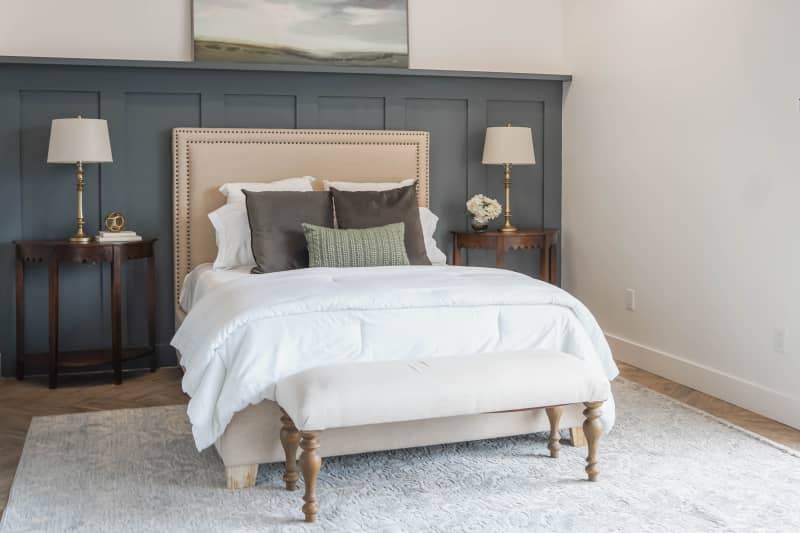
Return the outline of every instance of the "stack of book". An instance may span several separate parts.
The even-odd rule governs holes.
[[[122,231],[116,232],[100,231],[96,237],[96,242],[103,243],[137,242],[142,240],[142,237],[138,235],[135,231]]]

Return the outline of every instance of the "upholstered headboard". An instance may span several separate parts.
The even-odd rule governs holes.
[[[322,188],[321,179],[362,182],[398,181],[409,178],[418,179],[418,201],[420,206],[428,206],[429,160],[429,132],[409,131],[184,128],[175,128],[173,132],[174,163],[173,200],[174,269],[176,318],[181,319],[183,314],[179,304],[179,296],[184,278],[195,265],[214,260],[216,253],[215,235],[207,214],[224,204],[224,197],[217,190],[225,182],[267,182],[290,177],[309,175],[318,178],[314,188]]]

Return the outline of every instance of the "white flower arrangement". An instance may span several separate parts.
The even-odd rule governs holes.
[[[498,217],[502,212],[501,204],[496,200],[488,197],[482,194],[476,194],[466,202],[467,211],[472,214],[476,221],[485,223]]]

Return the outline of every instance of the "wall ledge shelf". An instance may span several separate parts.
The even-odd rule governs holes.
[[[560,81],[566,82],[572,80],[572,74],[550,74],[474,71],[465,71],[380,67],[348,67],[326,66],[288,65],[252,63],[214,63],[208,62],[96,59],[62,58],[11,56],[0,56],[0,65],[66,66],[83,67],[137,68],[148,69],[177,69],[199,71],[217,70],[222,71],[253,71],[272,72],[371,75],[392,76],[407,76],[523,80]]]

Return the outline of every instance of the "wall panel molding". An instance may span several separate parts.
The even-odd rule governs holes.
[[[2,211],[0,218],[0,352],[3,356],[0,366],[3,375],[13,375],[13,364],[7,363],[12,359],[4,354],[15,351],[16,344],[14,328],[15,312],[15,267],[14,250],[11,241],[20,237],[22,233],[22,188],[20,166],[20,142],[21,134],[20,91],[17,87],[4,86],[0,80],[0,207]]]
[[[224,97],[219,91],[203,91],[200,95],[200,123],[201,127],[224,127],[226,118],[226,107]]]
[[[385,129],[385,98],[373,96],[329,96],[325,95],[317,97],[318,113],[318,127],[328,129],[363,129],[378,130]]]
[[[98,116],[109,121],[114,163],[89,167],[86,210],[92,234],[98,229],[102,215],[112,210],[124,211],[134,229],[148,237],[157,237],[158,302],[157,339],[163,363],[175,362],[168,345],[173,333],[170,130],[180,126],[214,127],[423,129],[431,132],[431,205],[440,218],[436,234],[440,247],[451,255],[450,230],[468,228],[464,203],[469,196],[482,191],[500,198],[497,171],[480,164],[485,127],[510,116],[514,123],[531,123],[537,138],[537,168],[514,173],[514,213],[527,224],[560,225],[562,81],[569,77],[480,73],[416,72],[388,69],[248,68],[139,62],[0,60],[0,233],[0,314],[0,347],[3,375],[13,375],[15,342],[13,240],[21,238],[55,238],[70,234],[74,217],[74,170],[68,165],[45,164],[50,119],[60,116]],[[62,294],[62,306],[79,296],[85,299],[86,316],[79,312],[61,328],[66,348],[110,345],[107,267],[72,272],[76,294]],[[33,350],[46,340],[46,301],[44,276],[31,271],[27,299],[26,341]],[[143,269],[132,264],[126,271],[124,338],[135,344],[145,334],[140,293]],[[519,260],[509,261],[520,270],[534,275],[538,267],[533,253],[523,252]],[[478,252],[468,258],[475,264],[484,264]],[[537,182],[524,183],[527,173]]]
[[[20,129],[21,233],[17,238],[34,239],[54,239],[65,238],[73,234],[76,226],[75,165],[65,164],[50,164],[46,163],[51,119],[79,116],[90,118],[99,118],[101,97],[99,90],[67,90],[37,88],[20,90]],[[97,265],[67,265],[60,267],[61,284],[60,299],[67,312],[61,313],[59,343],[64,350],[91,348],[103,342],[102,317],[101,267]],[[47,324],[40,319],[47,316],[46,268],[31,266],[27,268],[25,281],[26,299],[25,313],[27,329],[26,344],[31,352],[47,352],[46,329],[33,326],[38,323]],[[86,164],[85,171],[84,211],[87,228],[95,228],[99,225],[100,173],[98,165]]]
[[[468,153],[468,100],[463,98],[409,98],[405,100],[406,117],[404,129],[429,131],[431,135],[430,160],[430,208],[441,217],[434,237],[451,259],[450,238],[449,231],[464,228],[464,203],[468,193],[467,167]],[[461,176],[459,180],[443,179],[447,175]]]
[[[257,127],[280,128],[297,128],[297,97],[293,95],[263,94],[240,94],[228,93],[223,96],[224,127]]]

